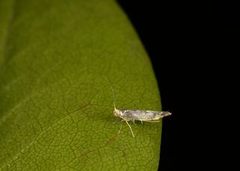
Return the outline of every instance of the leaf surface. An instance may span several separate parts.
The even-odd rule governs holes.
[[[118,108],[133,109],[146,109],[157,110],[161,109],[158,90],[150,61],[139,39],[126,16],[114,0],[73,0],[69,1],[59,0],[20,0],[0,0],[0,170],[132,170],[157,170],[159,158],[161,129],[161,123],[130,123],[136,136],[133,138],[126,124],[112,114],[114,100]],[[115,98],[113,98],[111,87],[115,90]],[[121,134],[117,134],[121,124],[122,126]]]

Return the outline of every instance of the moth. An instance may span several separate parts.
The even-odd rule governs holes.
[[[146,122],[158,122],[164,117],[169,116],[172,114],[169,112],[165,111],[161,111],[143,110],[128,110],[118,109],[115,107],[114,106],[113,114],[117,117],[121,118],[123,122],[124,120],[128,126],[129,127],[133,137],[135,137],[135,136],[129,123],[127,122],[129,121],[133,121],[131,122],[135,123],[135,121],[141,121],[141,123]]]
[[[126,122],[130,130],[133,137],[135,137],[135,136],[131,127],[129,123],[127,122],[132,121],[134,124],[135,122],[136,121],[140,121],[141,123],[146,122],[160,122],[160,118],[161,119],[164,117],[169,116],[173,113],[171,113],[167,111],[161,111],[143,110],[137,110],[121,109],[117,109],[115,103],[115,95],[112,85],[111,88],[113,96],[113,108],[114,106],[113,112],[114,116],[118,117],[122,119],[122,121]],[[108,81],[111,83],[109,80]]]

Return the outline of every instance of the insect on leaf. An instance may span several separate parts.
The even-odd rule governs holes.
[[[115,89],[116,103],[117,107],[125,109],[148,109],[161,111],[158,89],[150,61],[135,31],[124,13],[114,0],[73,0],[69,1],[59,0],[46,1],[40,0],[24,0],[20,1],[8,0],[0,0],[0,170],[132,170],[158,170],[161,130],[161,123],[130,123],[136,138],[131,137],[128,126],[113,115],[113,102],[110,84],[102,76],[107,76],[111,81],[111,86]],[[121,134],[117,133],[122,124]]]

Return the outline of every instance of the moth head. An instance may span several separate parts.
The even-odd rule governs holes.
[[[119,110],[115,108],[114,108],[113,112],[114,116],[119,117],[120,117],[122,112]]]

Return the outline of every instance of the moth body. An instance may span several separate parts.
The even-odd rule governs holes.
[[[143,110],[125,110],[117,109],[115,108],[113,112],[115,116],[119,117],[126,121],[133,121],[133,122],[137,120],[138,121],[157,121],[166,116],[168,116],[172,114],[169,112],[161,111]]]

